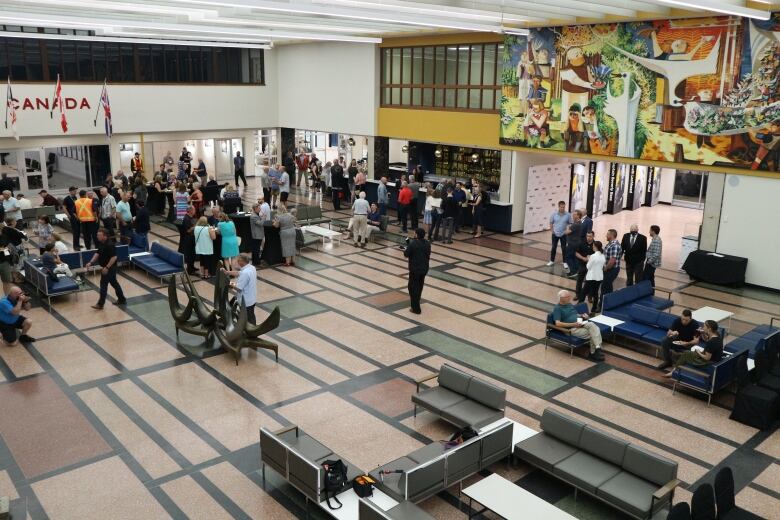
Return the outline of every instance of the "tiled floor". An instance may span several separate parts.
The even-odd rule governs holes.
[[[738,504],[766,518],[780,518],[780,432],[761,432],[728,419],[731,396],[723,391],[709,408],[701,397],[671,390],[656,368],[655,353],[607,343],[607,360],[600,365],[543,344],[544,319],[558,290],[574,285],[560,275],[560,266],[544,267],[549,250],[547,233],[529,236],[488,235],[476,241],[463,233],[453,245],[434,245],[432,268],[426,282],[422,316],[409,314],[404,259],[392,234],[363,250],[347,244],[304,250],[296,268],[259,270],[260,317],[279,305],[283,321],[270,336],[280,344],[278,365],[268,352],[245,352],[238,367],[231,356],[184,333],[177,344],[166,301],[166,288],[137,270],[123,270],[119,279],[128,290],[129,304],[125,310],[109,305],[99,313],[88,307],[96,298],[94,278],[83,293],[55,300],[52,313],[38,304],[30,313],[38,341],[32,345],[0,349],[0,496],[10,496],[13,518],[51,519],[162,518],[253,518],[269,520],[306,517],[302,496],[269,470],[264,482],[260,474],[258,428],[297,424],[365,471],[433,441],[449,437],[455,428],[423,411],[413,418],[411,399],[415,379],[429,375],[445,361],[507,388],[507,416],[537,430],[541,411],[550,406],[678,461],[682,486],[676,500],[690,500],[691,491],[726,464],[735,469]],[[686,276],[674,270],[682,225],[696,221],[696,212],[661,206],[599,219],[595,227],[601,235],[607,228],[661,222],[667,268],[658,271],[659,284],[673,291],[678,307],[711,305],[735,311],[733,330],[740,331],[780,314],[780,295],[754,289],[733,290],[689,283]],[[490,468],[581,519],[623,519],[619,513],[581,495],[576,501],[572,489],[524,464],[508,468],[502,462]],[[455,488],[424,501],[421,506],[439,520],[465,518],[467,507]],[[153,225],[154,239],[175,236],[169,228]],[[208,301],[213,297],[211,283],[195,283]],[[326,212],[341,220],[348,214]],[[315,202],[299,193],[298,201]]]

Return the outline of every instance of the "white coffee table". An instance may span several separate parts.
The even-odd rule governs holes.
[[[325,500],[319,504],[320,508],[332,517],[338,520],[358,520],[359,498],[353,489],[350,488],[338,494],[337,497],[342,504],[341,508],[334,510],[329,509]],[[370,498],[371,502],[385,512],[398,504],[398,502],[375,487],[374,487],[372,496]]]
[[[708,320],[712,320],[718,323],[727,319],[729,320],[727,330],[730,330],[731,324],[731,319],[734,313],[724,310],[706,306],[693,311],[692,314],[693,319],[701,323]]]
[[[497,474],[495,473],[466,488],[461,492],[469,498],[469,519],[485,510],[491,511],[507,520],[522,520],[533,519],[556,520],[574,520],[576,518]],[[484,510],[471,514],[472,501],[476,501],[485,507]]]
[[[324,246],[326,238],[332,241],[337,238],[339,245],[341,245],[342,232],[341,232],[314,225],[304,226],[301,229],[303,232],[312,234],[321,237]]]
[[[624,323],[624,321],[604,315],[598,315],[587,320],[596,323],[602,324],[609,327],[610,331],[614,331],[614,327]]]

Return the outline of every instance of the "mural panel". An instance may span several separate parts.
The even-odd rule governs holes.
[[[780,13],[775,13],[768,22],[730,16],[532,29],[529,36],[507,36],[504,45],[500,118],[500,143],[509,145],[682,163],[726,166],[779,171],[780,155]]]

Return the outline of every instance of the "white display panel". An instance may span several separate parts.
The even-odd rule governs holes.
[[[542,231],[549,228],[549,217],[557,208],[558,201],[568,201],[571,176],[571,165],[567,163],[556,164],[533,166],[529,168],[528,189],[526,201],[524,229],[524,234]]]

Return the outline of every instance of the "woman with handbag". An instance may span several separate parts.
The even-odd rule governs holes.
[[[221,237],[221,257],[227,271],[233,271],[232,260],[239,255],[239,244],[235,225],[225,213],[221,213],[217,228],[217,232]]]
[[[216,230],[212,227],[208,225],[208,219],[204,216],[200,216],[194,229],[195,251],[200,264],[201,278],[208,279],[214,271],[214,253],[213,242],[216,237]]]
[[[296,250],[296,241],[295,216],[288,212],[285,204],[279,204],[276,215],[273,221],[273,226],[279,228],[280,232],[282,255],[284,258],[284,266],[294,266],[294,258]]]

